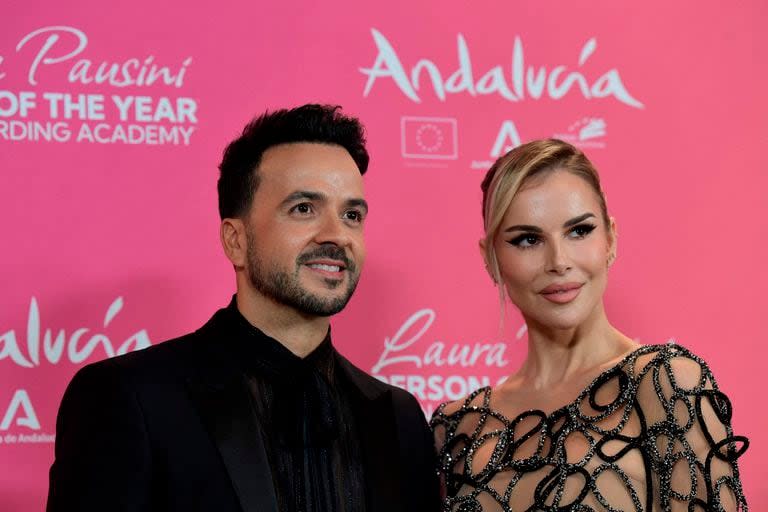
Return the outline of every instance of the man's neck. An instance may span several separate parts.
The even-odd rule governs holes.
[[[313,316],[300,313],[293,308],[262,296],[238,292],[236,296],[236,302],[238,310],[249,323],[280,343],[297,356],[303,358],[315,350],[326,337],[329,327],[329,317]]]

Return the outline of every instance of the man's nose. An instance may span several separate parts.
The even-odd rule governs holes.
[[[322,221],[315,238],[316,243],[320,244],[327,243],[332,243],[341,247],[348,245],[350,240],[349,228],[341,217],[335,214],[329,213],[323,217]]]

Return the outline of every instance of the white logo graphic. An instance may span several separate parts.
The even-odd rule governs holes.
[[[448,94],[466,93],[473,97],[496,94],[511,102],[522,101],[527,98],[538,100],[545,96],[557,101],[573,91],[578,91],[586,99],[613,97],[621,103],[636,108],[644,108],[643,104],[632,96],[625,87],[618,70],[614,67],[596,78],[589,78],[581,71],[570,70],[567,65],[526,65],[522,40],[518,35],[514,38],[510,67],[507,63],[493,66],[476,78],[476,70],[472,64],[469,46],[461,33],[457,34],[457,53],[458,67],[448,75],[442,71],[434,61],[426,58],[419,59],[408,71],[398,56],[394,47],[381,32],[372,27],[371,32],[378,53],[371,67],[358,70],[368,77],[363,93],[364,98],[369,96],[377,79],[391,79],[406,97],[416,103],[420,103],[423,90],[431,85],[434,95],[441,101],[445,101]],[[586,41],[580,50],[577,67],[581,68],[597,50],[597,40],[593,37]]]
[[[603,148],[606,146],[605,142],[599,139],[607,135],[607,123],[603,118],[591,117],[584,117],[571,124],[566,133],[554,133],[554,137],[571,143],[582,148]]]
[[[520,135],[516,125],[512,120],[504,120],[501,124],[492,147],[489,154],[490,160],[485,157],[481,160],[472,160],[470,164],[471,169],[476,170],[487,171],[493,165],[493,161],[518,146],[522,143]]]
[[[499,373],[510,364],[505,355],[508,347],[504,341],[484,342],[429,340],[429,333],[438,315],[433,309],[425,308],[412,313],[393,335],[384,338],[383,349],[378,360],[371,369],[371,374],[377,379],[407,390],[419,399],[427,415],[431,416],[436,404],[448,400],[456,400],[479,388],[501,382],[505,377],[498,378],[484,373]],[[516,338],[521,339],[526,330],[520,329]],[[480,370],[482,374],[466,374]]]
[[[28,394],[24,389],[18,389],[13,396],[0,425],[0,431],[8,430],[15,417],[15,425],[26,427],[33,430],[38,430],[41,428]],[[20,408],[23,410],[25,416],[17,417]]]
[[[510,120],[505,120],[502,124],[493,147],[490,154],[492,158],[497,158],[518,146],[521,144],[521,140],[514,122]]]
[[[8,90],[0,91],[0,140],[69,143],[167,145],[189,145],[198,121],[198,101],[190,97],[154,96],[148,90],[163,88],[167,91],[184,87],[185,75],[193,60],[190,56],[180,63],[166,65],[154,56],[120,58],[116,60],[95,60],[88,58],[89,40],[85,32],[70,26],[49,26],[30,32],[19,41],[15,48],[19,59],[28,59],[27,80],[30,86],[40,86],[40,90],[14,91]],[[90,92],[45,91],[44,80],[51,77],[65,78],[72,86],[88,86],[98,90]],[[148,91],[138,96],[136,89],[140,87]],[[134,89],[123,93],[121,89],[127,87]],[[2,72],[0,80],[8,73]],[[0,66],[4,59],[0,54]],[[110,89],[117,94],[106,93]]]
[[[422,117],[402,116],[401,121],[401,153],[404,158],[456,160],[458,157],[458,145],[457,122],[456,118]]]
[[[589,119],[584,126],[579,129],[579,140],[582,141],[606,135],[606,122],[602,119]]]
[[[126,339],[115,349],[111,340],[106,334],[97,331],[89,334],[92,329],[86,327],[78,328],[68,335],[63,328],[56,331],[50,328],[42,329],[39,308],[36,298],[32,297],[29,311],[26,335],[26,355],[21,349],[15,330],[10,330],[0,335],[0,361],[9,358],[21,367],[31,368],[40,365],[42,354],[50,364],[57,364],[64,354],[65,347],[67,358],[72,364],[78,364],[88,359],[100,346],[108,358],[150,346],[151,342],[146,329],[141,329]],[[124,303],[122,297],[118,297],[109,306],[104,317],[103,326],[105,330],[122,309]]]
[[[184,83],[185,74],[192,61],[192,57],[187,57],[180,65],[168,66],[156,64],[153,54],[144,58],[134,57],[115,62],[104,61],[98,62],[87,59],[78,59],[69,69],[67,78],[70,83],[95,84],[107,83],[115,87],[149,87],[155,84],[181,88]],[[28,74],[28,82],[32,85],[38,85],[37,76],[40,66],[54,66],[69,61],[78,56],[87,48],[89,42],[86,34],[77,28],[66,26],[47,26],[29,33],[16,45],[16,51],[20,52],[28,43],[45,38],[29,67]],[[75,48],[72,44],[73,40],[77,43]],[[66,42],[61,43],[62,37]]]

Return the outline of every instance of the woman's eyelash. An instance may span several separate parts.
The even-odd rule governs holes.
[[[597,227],[593,224],[586,223],[584,224],[580,224],[572,228],[568,233],[576,233],[579,237],[583,237],[587,235],[593,231]]]
[[[508,243],[516,247],[524,249],[532,247],[541,243],[541,237],[534,233],[523,233],[508,241]],[[568,231],[568,235],[576,235],[572,238],[580,239],[585,237],[597,228],[595,224],[585,223],[574,226]]]
[[[508,241],[510,244],[517,247],[524,248],[530,247],[538,243],[540,239],[538,235],[531,233],[524,233]]]

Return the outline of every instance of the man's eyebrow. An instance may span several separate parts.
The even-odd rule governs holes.
[[[527,232],[537,233],[541,233],[544,231],[539,227],[531,225],[514,225],[505,229],[504,232],[520,231]],[[586,213],[570,219],[563,224],[563,228],[567,228],[578,224],[589,218],[596,217],[593,213]]]
[[[298,190],[288,195],[281,203],[281,205],[286,205],[294,202],[300,200],[321,201],[325,201],[325,195],[321,193],[317,192],[302,190]]]
[[[346,206],[351,207],[358,207],[364,210],[365,213],[367,213],[369,209],[368,203],[364,199],[358,198],[353,198],[355,199],[350,199],[346,201]]]

